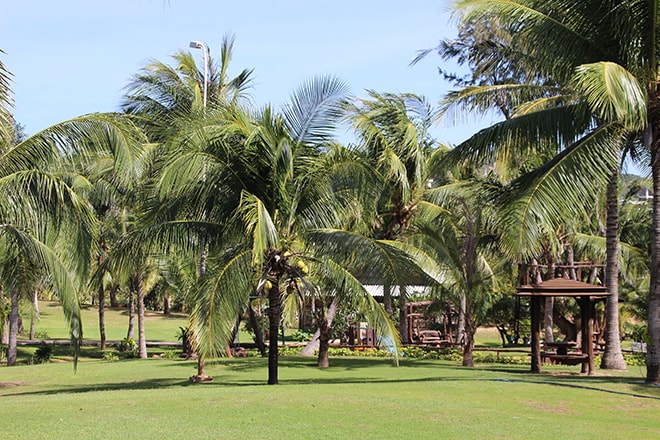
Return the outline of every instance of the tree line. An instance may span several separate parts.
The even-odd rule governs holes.
[[[4,188],[0,209],[0,283],[8,304],[9,337],[8,364],[14,363],[19,299],[39,289],[51,289],[62,302],[75,348],[81,339],[80,298],[85,293],[98,299],[101,340],[105,294],[123,288],[135,302],[140,356],[147,356],[144,323],[145,295],[157,286],[166,297],[177,291],[190,311],[189,334],[198,355],[198,380],[205,380],[204,360],[223,354],[235,330],[236,320],[259,297],[269,304],[269,384],[277,383],[277,336],[281,320],[303,302],[314,301],[320,343],[319,366],[328,366],[327,348],[336,307],[362,312],[398,355],[399,342],[409,342],[405,312],[412,285],[423,283],[459,306],[465,334],[463,365],[471,365],[475,330],[508,287],[517,285],[527,267],[547,268],[538,278],[556,276],[555,266],[584,260],[604,262],[608,299],[604,368],[626,368],[620,345],[619,297],[643,304],[648,324],[647,382],[660,383],[660,325],[657,251],[660,246],[660,170],[654,106],[657,100],[654,2],[639,1],[612,2],[517,1],[502,3],[469,0],[456,3],[459,37],[420,53],[420,58],[434,53],[468,67],[469,75],[440,72],[457,87],[436,107],[418,95],[366,92],[366,97],[351,96],[341,80],[329,76],[314,78],[299,87],[281,109],[254,106],[249,94],[252,70],[228,77],[234,37],[224,38],[219,61],[209,56],[201,67],[190,52],[176,52],[173,65],[154,60],[136,74],[127,88],[120,113],[88,115],[63,122],[21,140],[11,116],[10,72],[0,65],[1,138],[0,183]],[[444,146],[428,130],[440,117],[474,112],[499,111],[503,119],[456,146]],[[620,178],[624,157],[652,165],[652,216],[645,205],[625,203],[636,188]],[[363,286],[367,277],[383,287],[384,303],[377,303]],[[342,124],[349,126],[357,141],[344,146],[333,135]],[[546,304],[547,312],[562,306]]]

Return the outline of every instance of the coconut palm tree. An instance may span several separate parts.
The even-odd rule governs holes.
[[[548,103],[561,103],[545,111],[534,111],[511,123],[507,121],[473,137],[470,143],[485,145],[496,139],[543,139],[543,133],[552,133],[553,138],[561,141],[565,147],[554,159],[535,173],[520,179],[514,186],[521,187],[531,182],[535,190],[528,192],[523,203],[509,203],[509,212],[526,205],[508,224],[513,226],[512,242],[519,243],[510,249],[520,248],[523,240],[530,239],[539,231],[537,224],[544,219],[559,222],[563,212],[570,212],[571,207],[582,207],[580,200],[589,200],[597,190],[595,183],[604,187],[618,166],[619,152],[629,145],[629,133],[640,133],[640,121],[646,121],[645,95],[636,78],[644,69],[631,69],[632,74],[624,69],[634,55],[626,44],[633,36],[621,37],[623,29],[620,23],[631,24],[625,32],[632,32],[634,20],[618,11],[608,15],[609,2],[582,2],[569,8],[558,2],[494,2],[464,1],[457,5],[467,19],[473,21],[483,20],[507,28],[516,27],[508,46],[508,53],[513,53],[527,72],[537,72],[536,77],[549,78],[555,84],[563,85],[563,92],[550,100],[538,100],[521,108],[526,113],[531,109],[547,108]],[[611,343],[607,359],[612,360],[611,366],[623,361],[617,337],[608,336]],[[617,250],[615,215],[610,215],[610,250]],[[616,255],[608,256],[610,272],[609,280],[616,279]],[[580,179],[569,194],[562,190],[567,177]],[[557,40],[548,44],[548,35]],[[556,209],[547,209],[551,200]],[[520,220],[529,220],[520,228]],[[608,325],[614,332],[618,325]],[[520,33],[521,24],[526,31]],[[616,15],[616,20],[607,22]],[[616,310],[615,303],[610,308]]]
[[[91,115],[56,124],[7,149],[0,157],[0,180],[5,196],[0,199],[1,233],[5,269],[2,282],[11,287],[12,300],[17,300],[20,290],[30,286],[30,279],[23,277],[28,271],[49,277],[63,304],[66,318],[71,327],[72,341],[77,351],[82,331],[79,312],[78,290],[91,260],[91,246],[95,236],[95,217],[81,194],[87,183],[69,172],[62,173],[63,164],[86,151],[109,150],[114,157],[116,165],[123,168],[127,176],[137,170],[136,154],[143,140],[133,126],[115,115]],[[10,341],[10,352],[16,348]]]
[[[374,207],[371,233],[374,238],[384,240],[403,240],[432,177],[429,165],[435,156],[442,155],[444,151],[430,135],[429,129],[436,115],[435,110],[424,98],[411,94],[393,94],[368,91],[368,99],[353,99],[344,106],[346,116],[351,123],[359,141],[354,148],[379,175],[379,189]],[[399,285],[400,333],[404,342],[409,343],[406,309],[406,285]],[[390,292],[391,285],[383,281],[385,306],[389,313],[393,313]]]
[[[188,51],[180,51],[171,56],[177,63],[173,66],[157,60],[153,60],[132,78],[126,89],[126,93],[122,107],[125,112],[139,117],[145,126],[152,142],[164,142],[173,134],[171,129],[176,119],[184,115],[202,117],[206,109],[249,101],[248,91],[252,81],[252,69],[244,69],[236,76],[230,79],[228,72],[233,54],[234,36],[228,35],[223,38],[220,53],[220,65],[211,56],[205,57],[208,66],[198,66],[192,54]],[[207,82],[207,95],[204,101],[203,91],[205,78]],[[203,72],[207,70],[207,79]]]
[[[127,92],[122,106],[125,112],[136,116],[149,135],[152,142],[158,142],[176,151],[180,151],[180,146],[174,144],[173,139],[180,140],[182,121],[193,121],[205,118],[213,110],[225,106],[247,102],[248,98],[247,92],[251,85],[252,69],[244,69],[235,77],[229,78],[228,71],[233,54],[234,36],[228,35],[223,38],[220,53],[220,65],[209,55],[204,57],[207,66],[198,66],[192,54],[186,51],[180,51],[172,55],[177,65],[171,66],[155,59],[135,75],[127,87]],[[202,250],[199,263],[200,275],[204,274],[206,262],[206,253]],[[171,153],[158,149],[164,158]],[[203,248],[207,245],[200,241],[199,246]],[[199,368],[203,370],[201,357]]]
[[[494,293],[496,275],[492,262],[502,260],[495,237],[496,212],[493,205],[491,192],[498,186],[465,170],[452,172],[435,179],[433,187],[426,190],[425,199],[419,205],[419,211],[412,224],[406,241],[416,247],[409,250],[420,267],[425,269],[460,308],[465,322],[463,338],[463,366],[473,366],[474,335],[478,326],[483,323]]]
[[[358,187],[360,173],[351,175],[354,182],[350,188],[341,183],[349,174],[340,169],[353,165],[352,161],[331,161],[331,133],[338,115],[336,104],[345,91],[344,84],[333,78],[321,78],[302,85],[280,115],[267,107],[256,113],[237,107],[208,108],[204,118],[181,118],[177,135],[170,138],[166,149],[169,159],[164,162],[154,197],[151,219],[135,236],[140,242],[163,247],[176,246],[181,249],[191,249],[203,241],[207,246],[207,267],[199,282],[191,316],[191,328],[199,355],[204,358],[220,355],[226,350],[238,315],[254,292],[269,300],[269,384],[277,384],[278,342],[282,299],[288,295],[297,295],[307,285],[311,286],[316,273],[323,275],[324,282],[333,281],[336,289],[361,295],[367,313],[382,333],[396,343],[399,337],[381,308],[347,269],[351,261],[334,260],[322,254],[323,247],[309,238],[312,231],[319,233],[331,226],[344,225],[359,212],[360,194],[348,189]]]

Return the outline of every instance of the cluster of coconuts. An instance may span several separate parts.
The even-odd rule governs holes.
[[[309,272],[309,268],[307,264],[302,260],[297,260],[296,265],[297,267],[303,275],[307,275]],[[263,286],[265,290],[270,290],[273,288],[273,284],[270,280],[266,279]],[[287,251],[282,255],[286,257],[287,257],[291,255],[291,253]]]

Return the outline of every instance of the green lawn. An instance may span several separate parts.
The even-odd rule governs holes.
[[[575,374],[577,367],[554,367],[551,374],[533,375],[527,373],[527,367],[495,365],[473,369],[459,368],[455,362],[404,360],[398,369],[388,359],[368,358],[335,358],[329,370],[317,370],[312,359],[287,357],[281,359],[280,386],[265,386],[267,360],[260,358],[225,359],[209,366],[208,372],[215,377],[214,382],[190,385],[186,378],[195,373],[195,362],[161,359],[81,362],[75,375],[69,362],[0,368],[0,430],[3,438],[61,439],[69,437],[91,439],[151,439],[155,438],[182,439],[277,439],[340,438],[383,439],[388,438],[431,439],[473,438],[477,439],[556,438],[567,439],[608,438],[627,439],[660,438],[660,388],[643,385],[643,372],[632,369],[626,374],[585,376]]]
[[[58,439],[68,437],[91,439],[141,438],[193,439],[283,439],[334,438],[387,439],[393,438],[422,439],[610,438],[625,439],[660,438],[660,387],[644,386],[645,368],[632,366],[627,373],[600,372],[593,377],[578,375],[579,367],[544,366],[545,375],[530,375],[528,365],[483,364],[474,369],[461,368],[458,362],[404,359],[398,368],[384,358],[332,358],[330,370],[318,370],[311,358],[281,357],[280,386],[266,386],[267,360],[256,357],[219,360],[207,367],[215,381],[191,386],[186,378],[196,373],[196,362],[170,359],[102,361],[97,347],[84,347],[77,373],[73,370],[68,347],[56,347],[51,364],[25,365],[36,347],[20,347],[21,364],[15,367],[0,367],[0,438]],[[146,327],[149,340],[172,341],[186,316],[167,317],[150,312]],[[42,317],[38,328],[56,338],[68,338],[60,308],[53,303],[41,303]],[[124,338],[127,318],[124,310],[108,310],[108,339]],[[86,339],[97,339],[96,312],[91,306],[84,311]],[[496,345],[497,333],[492,329],[480,329],[478,336],[484,346]],[[149,354],[163,351],[155,348]]]
[[[166,316],[161,312],[155,312],[147,311],[146,316],[146,322],[145,327],[148,341],[177,341],[179,327],[186,327],[187,316],[183,314],[173,314]],[[46,333],[50,339],[69,339],[69,334],[64,319],[61,307],[58,302],[40,301],[40,318],[35,327],[37,332]],[[105,314],[106,326],[106,340],[120,340],[126,337],[128,325],[128,311],[124,309],[107,309]],[[82,307],[83,334],[85,339],[100,340],[98,322],[98,310],[96,306],[86,305]],[[135,333],[137,337],[137,317],[135,323]],[[28,327],[30,322],[25,322],[23,326]]]
[[[187,320],[187,314],[173,314],[167,317],[161,312],[146,311],[146,329],[147,341],[176,341],[180,326],[185,328]],[[61,307],[58,302],[40,301],[40,319],[36,325],[36,331],[47,334],[50,339],[69,339],[68,329],[65,324]],[[112,309],[108,308],[105,313],[106,327],[106,339],[111,340],[120,340],[126,337],[128,322],[128,313],[126,309]],[[83,334],[85,339],[100,340],[98,324],[98,310],[96,306],[86,305],[82,307]],[[497,347],[501,346],[501,340],[499,334],[495,328],[480,328],[476,335],[476,342],[478,346]],[[252,337],[241,329],[240,340],[252,342]],[[29,322],[24,322],[25,327],[29,327]],[[137,335],[137,321],[135,330]]]

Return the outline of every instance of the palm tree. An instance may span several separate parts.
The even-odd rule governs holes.
[[[77,353],[82,332],[78,298],[78,290],[91,260],[91,246],[95,236],[95,221],[93,213],[81,195],[86,185],[83,179],[78,179],[70,173],[62,173],[62,163],[84,152],[106,149],[112,152],[117,164],[129,175],[136,170],[136,152],[142,139],[130,124],[115,115],[91,115],[59,123],[40,132],[7,149],[0,157],[0,180],[5,196],[0,201],[0,242],[4,252],[2,281],[9,287],[13,304],[18,300],[20,291],[31,286],[34,279],[29,273],[49,277],[63,304],[67,321],[70,325],[73,345]],[[15,330],[11,330],[9,352],[13,358],[15,351]],[[18,309],[12,305],[14,320]]]
[[[365,99],[354,99],[343,107],[360,141],[354,148],[379,175],[379,192],[374,200],[372,225],[374,238],[384,240],[403,240],[432,177],[429,166],[434,157],[443,154],[444,150],[437,147],[436,143],[429,133],[429,129],[435,117],[435,111],[424,98],[410,94],[383,94],[368,90],[369,97]],[[406,309],[406,286],[398,285],[399,289],[400,331],[403,342],[409,343]],[[392,285],[384,280],[383,285],[386,311],[391,314],[393,310],[390,292]]]
[[[463,366],[474,366],[472,354],[477,326],[483,323],[494,292],[495,272],[491,265],[498,253],[494,235],[496,218],[491,199],[492,184],[469,173],[457,172],[438,177],[434,183],[434,187],[427,190],[424,201],[420,203],[418,214],[412,223],[407,241],[420,250],[412,252],[420,266],[426,270],[451,297],[461,310],[464,321]]]
[[[83,177],[69,171],[80,157],[105,151],[113,157],[115,167],[121,171],[117,178],[128,178],[138,172],[141,165],[137,159],[144,140],[139,131],[127,120],[112,114],[98,114],[80,117],[57,124],[25,139],[16,139],[13,132],[14,124],[10,112],[9,73],[0,64],[0,121],[2,128],[0,139],[0,180],[4,196],[0,200],[0,245],[3,257],[0,282],[9,288],[12,305],[11,321],[15,324],[18,311],[17,302],[21,292],[25,292],[38,277],[45,277],[60,296],[69,325],[76,358],[82,334],[78,296],[78,291],[91,259],[91,245],[95,237],[95,218],[82,196],[88,186]],[[15,325],[10,330],[9,358],[15,361]],[[7,130],[7,122],[13,125]]]
[[[529,109],[547,108],[548,100],[540,100],[522,107],[528,115],[523,114],[512,123],[507,121],[472,138],[471,143],[485,145],[498,138],[517,139],[533,139],[544,133],[553,133],[553,138],[563,140],[566,146],[553,160],[536,172],[513,184],[519,188],[531,183],[533,188],[520,204],[511,203],[509,213],[526,204],[527,208],[514,215],[508,223],[516,232],[511,243],[518,242],[511,249],[520,250],[522,240],[531,239],[538,231],[537,223],[544,219],[557,224],[563,212],[570,212],[571,207],[581,207],[580,200],[587,200],[597,192],[594,183],[604,186],[617,168],[618,152],[628,145],[628,133],[639,133],[640,121],[646,121],[645,95],[634,76],[623,68],[634,55],[624,43],[635,39],[622,38],[619,32],[624,32],[621,23],[632,24],[630,17],[619,16],[621,8],[614,14],[607,15],[608,2],[582,2],[569,8],[546,2],[525,1],[495,2],[465,1],[458,4],[468,20],[484,20],[506,28],[516,26],[508,48],[521,61],[526,72],[536,72],[537,77],[552,79],[552,83],[565,85],[561,100],[553,98],[560,106],[553,105],[551,109],[529,113]],[[609,337],[611,344],[607,359],[623,361],[617,337]],[[611,250],[616,250],[617,237],[613,214],[607,231]],[[567,177],[580,179],[570,195],[561,190]],[[616,254],[608,256],[609,268],[615,268]],[[551,198],[557,209],[547,210]],[[615,332],[619,325],[608,325],[608,329]],[[548,34],[557,40],[549,44]],[[529,221],[520,228],[520,219]],[[616,22],[606,21],[616,15]],[[632,73],[642,72],[635,67]],[[610,270],[610,280],[615,276]]]
[[[169,136],[176,134],[170,130],[177,119],[184,115],[202,117],[207,107],[211,108],[244,102],[249,99],[247,92],[251,86],[253,69],[244,69],[235,77],[229,79],[228,72],[233,53],[234,37],[230,35],[224,37],[221,47],[220,65],[219,66],[211,56],[206,57],[208,66],[197,66],[193,55],[188,51],[180,51],[171,56],[176,62],[175,67],[154,59],[138,73],[133,78],[127,87],[122,107],[126,113],[136,115],[141,119],[150,135],[150,139],[155,142],[166,142]],[[205,79],[204,73],[205,67],[208,73],[206,102],[204,101],[202,92]]]
[[[165,162],[158,183],[150,223],[135,235],[144,243],[189,250],[202,241],[207,244],[207,268],[199,282],[191,316],[191,326],[198,353],[203,358],[220,355],[225,351],[238,315],[254,292],[267,298],[269,306],[269,384],[277,384],[278,342],[282,299],[288,295],[298,295],[304,285],[312,285],[314,273],[323,274],[323,280],[333,280],[335,287],[361,295],[377,327],[395,343],[398,338],[383,310],[352,275],[338,262],[329,258],[318,258],[320,246],[307,238],[311,232],[346,223],[355,212],[348,209],[358,200],[351,192],[337,190],[338,185],[340,164],[322,160],[331,148],[331,135],[338,112],[335,104],[344,92],[344,84],[333,78],[322,78],[305,84],[292,97],[291,103],[278,115],[269,106],[255,113],[229,106],[208,109],[204,118],[181,118],[177,135],[169,138],[167,150],[170,159]]]
[[[177,65],[171,66],[156,60],[152,61],[136,75],[128,86],[123,105],[124,111],[137,117],[153,142],[159,142],[179,152],[181,148],[172,139],[180,140],[182,122],[205,118],[212,110],[241,103],[248,99],[247,91],[251,84],[252,69],[245,69],[233,78],[229,78],[228,71],[233,54],[234,36],[228,35],[223,39],[219,66],[210,56],[204,58],[208,65],[198,67],[192,54],[186,51],[180,51],[173,55]],[[200,275],[204,274],[206,262],[206,253],[202,250],[199,263]],[[199,369],[203,371],[203,361],[200,356]],[[200,241],[199,245],[203,248],[207,245]]]

